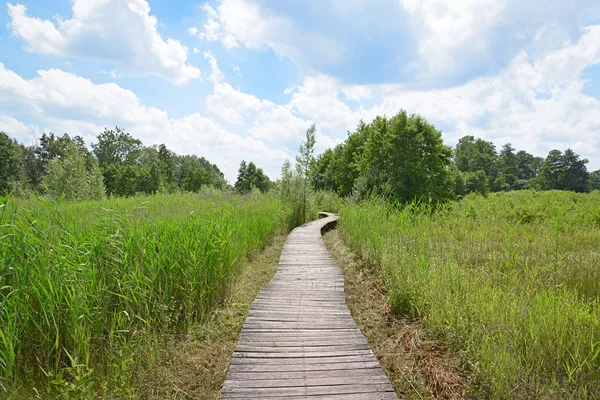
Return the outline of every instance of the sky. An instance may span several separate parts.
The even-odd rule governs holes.
[[[197,154],[218,165],[230,182],[234,182],[241,159],[253,161],[275,180],[285,159],[293,159],[309,125],[317,124],[317,153],[342,142],[361,120],[369,123],[376,115],[393,115],[401,109],[420,114],[442,131],[445,143],[452,146],[465,134],[493,141],[499,149],[505,143],[543,157],[551,150],[571,148],[589,161],[588,170],[600,169],[600,0],[590,0],[208,0],[12,0],[0,12],[0,129],[25,144],[33,144],[43,131],[83,136],[90,145],[106,127],[120,126],[148,145],[164,143],[178,154]]]

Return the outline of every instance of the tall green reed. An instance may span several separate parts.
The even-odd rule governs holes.
[[[377,200],[347,206],[341,210],[340,225],[352,249],[382,267],[389,294],[389,300],[395,312],[419,316],[424,319],[432,332],[455,344],[462,352],[465,365],[472,373],[472,395],[496,398],[517,397],[583,397],[600,392],[600,382],[597,378],[600,367],[600,235],[600,193],[580,194],[561,192],[541,193],[524,191],[491,195],[487,197],[471,195],[462,201],[434,211],[423,205],[396,207]]]
[[[108,374],[115,374],[113,363],[124,363],[136,354],[135,348],[142,343],[155,343],[158,334],[184,334],[190,326],[202,321],[216,304],[224,300],[242,259],[262,247],[274,232],[287,226],[288,216],[277,196],[263,195],[238,196],[215,193],[168,195],[78,203],[50,203],[38,200],[7,200],[2,203],[0,213],[0,392],[11,393],[21,386],[34,385],[37,391],[55,386],[58,392],[81,390],[88,394],[96,391]]]

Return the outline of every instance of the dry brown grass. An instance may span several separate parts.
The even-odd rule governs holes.
[[[464,399],[466,390],[466,378],[459,366],[459,357],[443,343],[429,337],[423,325],[419,321],[399,317],[393,314],[388,304],[383,281],[376,268],[370,266],[350,251],[344,244],[342,234],[339,230],[334,230],[323,236],[327,247],[338,263],[344,275],[346,300],[354,319],[375,353],[399,397],[410,399]]]
[[[245,263],[234,285],[231,295],[224,305],[213,312],[209,320],[194,329],[183,339],[173,339],[166,342],[160,352],[156,370],[149,373],[144,382],[140,382],[142,387],[140,397],[147,399],[199,399],[206,400],[218,398],[236,342],[253,300],[262,288],[269,282],[276,270],[280,254],[286,235],[278,234],[273,238],[272,243]]]

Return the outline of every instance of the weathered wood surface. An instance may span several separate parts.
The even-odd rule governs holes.
[[[277,272],[272,280],[255,299],[243,328],[232,358],[221,394],[221,399],[339,399],[352,400],[397,399],[393,389],[362,334],[351,317],[345,301],[343,276],[336,263],[327,250],[321,237],[321,230],[336,220],[336,216],[329,214],[325,218],[305,224],[293,230],[283,248]]]

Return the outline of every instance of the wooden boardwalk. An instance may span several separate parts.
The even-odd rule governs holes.
[[[221,399],[332,399],[362,400],[381,399],[398,399],[369,346],[352,318],[345,301],[343,277],[339,268],[327,250],[321,237],[321,229],[335,222],[336,216],[330,215],[326,218],[308,223],[293,230],[283,248],[277,272],[272,280],[261,292],[253,303],[234,352],[221,395]]]

